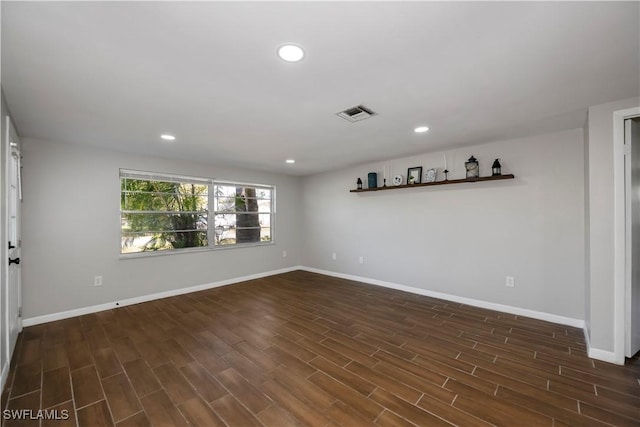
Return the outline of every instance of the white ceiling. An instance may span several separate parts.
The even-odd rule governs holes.
[[[2,86],[16,125],[22,136],[292,174],[305,175],[356,164],[531,134],[583,126],[588,106],[638,95],[640,88],[640,14],[638,2],[106,2],[2,2]],[[277,46],[290,41],[305,47],[307,57],[299,63],[285,63],[276,56]],[[362,103],[379,114],[362,122],[350,123],[336,116],[336,112]],[[424,134],[414,134],[413,127],[426,124],[432,129]],[[176,142],[160,141],[160,133],[176,134]],[[285,158],[296,158],[296,165],[285,164]]]

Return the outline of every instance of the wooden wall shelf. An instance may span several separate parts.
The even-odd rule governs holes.
[[[381,187],[361,189],[353,189],[349,191],[354,193],[378,191],[410,188],[423,187],[442,185],[458,184],[474,182],[492,181],[510,179],[514,179],[514,174],[504,174],[506,175],[491,176],[475,178],[436,181],[436,182],[414,184],[392,185],[385,187]]]

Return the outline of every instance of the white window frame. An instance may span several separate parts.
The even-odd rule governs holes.
[[[275,245],[276,199],[276,185],[251,183],[190,176],[177,174],[164,173],[125,169],[119,169],[119,187],[121,188],[123,178],[146,180],[154,180],[168,182],[190,183],[208,186],[207,229],[207,246],[136,252],[122,253],[122,207],[121,203],[122,189],[119,194],[119,206],[120,240],[119,251],[121,259],[178,254],[216,250],[221,250],[257,246]],[[215,190],[217,185],[251,187],[258,189],[267,189],[271,191],[271,212],[262,212],[270,215],[270,241],[264,241],[218,245],[215,242],[216,213],[213,209],[215,205]]]
[[[239,243],[224,245],[215,245],[215,239],[216,215],[226,213],[223,212],[211,210],[210,214],[212,218],[212,227],[210,227],[211,246],[215,249],[226,249],[244,247],[270,245],[275,244],[276,200],[276,187],[273,185],[250,183],[224,180],[213,180],[213,188],[209,196],[210,198],[210,206],[215,208],[215,204],[214,200],[216,191],[216,186],[252,187],[258,189],[267,189],[271,191],[271,209],[268,213],[270,216],[270,241],[261,242],[263,241],[255,242]],[[261,214],[267,214],[265,211]]]

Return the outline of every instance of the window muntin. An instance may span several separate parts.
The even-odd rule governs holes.
[[[275,187],[251,184],[220,182],[199,178],[122,170],[120,174],[121,186],[121,254],[160,252],[166,253],[181,250],[198,248],[231,247],[247,244],[267,244],[273,242],[273,232]],[[211,221],[210,205],[214,207]]]

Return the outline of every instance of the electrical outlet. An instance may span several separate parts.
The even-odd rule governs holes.
[[[364,264],[364,257],[362,256],[360,256],[358,260],[359,264]]]
[[[287,251],[285,250],[283,251],[282,252],[282,257],[285,258],[287,257]]]
[[[95,276],[94,277],[94,286],[102,286],[103,284],[103,276],[99,275]]]
[[[515,280],[513,276],[506,276],[506,286],[508,287],[512,287],[512,289],[515,285]]]
[[[332,255],[332,260],[335,260],[333,261],[337,260],[337,256],[335,252],[333,252]]]

